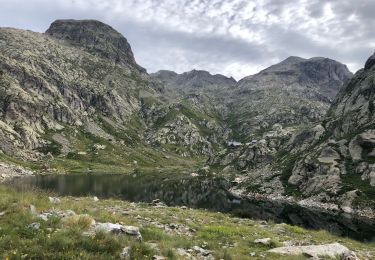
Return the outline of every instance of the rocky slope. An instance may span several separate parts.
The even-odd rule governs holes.
[[[150,74],[152,81],[155,86],[159,86],[164,90],[163,95],[166,101],[163,106],[158,106],[154,107],[151,113],[148,109],[147,114],[159,115],[157,119],[151,120],[152,124],[148,136],[148,140],[155,145],[161,144],[169,144],[175,146],[181,146],[176,148],[177,152],[185,156],[192,154],[202,154],[208,156],[213,155],[217,149],[223,145],[229,138],[230,131],[223,122],[222,111],[226,109],[221,100],[225,95],[220,94],[222,91],[235,86],[236,82],[233,78],[228,78],[222,75],[212,75],[208,72],[195,70],[180,74],[170,71],[163,70],[156,73]],[[163,110],[164,113],[153,112],[157,109]]]
[[[123,36],[109,26],[97,21],[58,20],[53,23],[45,34],[9,28],[0,28],[0,154],[1,160],[12,161],[34,167],[29,161],[37,162],[37,169],[77,170],[84,171],[100,167],[112,171],[125,171],[135,169],[138,165],[157,167],[165,163],[170,164],[184,165],[186,160],[179,160],[180,156],[173,151],[152,147],[147,143],[146,132],[149,122],[163,116],[160,112],[155,119],[145,114],[146,100],[156,100],[163,108],[166,102],[160,98],[164,87],[153,85],[146,71],[136,63],[129,44]],[[165,159],[176,156],[175,160]],[[193,140],[202,138],[198,136]],[[109,163],[111,167],[105,167]]]
[[[12,149],[18,146],[23,149],[36,149],[46,143],[41,137],[49,131],[58,131],[63,129],[67,126],[83,127],[90,131],[104,132],[92,121],[97,115],[110,118],[117,122],[127,122],[133,114],[140,109],[138,98],[140,90],[154,92],[146,83],[147,75],[140,72],[137,66],[132,63],[134,59],[129,63],[110,62],[85,50],[85,44],[78,48],[74,46],[74,38],[67,41],[61,41],[49,36],[33,32],[13,29],[0,29],[1,51],[1,123],[2,135],[1,147],[4,152],[17,154],[20,150]],[[53,35],[55,31],[61,31],[61,35],[69,34],[69,29],[74,32],[73,25],[66,31],[61,30],[61,24],[66,21],[56,21],[47,32]],[[98,32],[96,36],[88,34],[81,36],[81,41],[93,39],[99,41],[104,40]],[[129,59],[133,56],[128,45],[123,46],[119,45],[120,52],[128,52]],[[90,26],[91,21],[79,22],[78,26],[84,30],[85,26]],[[106,29],[115,31],[103,24],[98,24]],[[71,21],[66,22],[71,26]],[[103,133],[105,137],[110,136]]]
[[[359,205],[364,206],[373,205],[374,199],[375,173],[374,169],[375,147],[375,133],[373,129],[375,125],[374,108],[374,82],[375,68],[373,55],[367,61],[364,68],[357,72],[353,78],[339,94],[336,100],[330,109],[326,118],[321,125],[324,130],[319,139],[312,139],[310,147],[298,156],[288,180],[289,184],[294,186],[306,196],[315,196],[322,200],[339,200],[344,206]]]
[[[374,79],[375,70],[373,54],[366,63],[365,68],[357,72],[354,76],[340,91],[337,97],[328,111],[321,121],[314,123],[304,129],[292,131],[285,130],[281,126],[273,127],[272,131],[268,131],[263,135],[263,139],[227,149],[210,159],[211,165],[222,168],[224,172],[230,173],[237,172],[233,182],[233,191],[243,194],[275,200],[282,198],[288,200],[293,196],[302,203],[323,208],[336,207],[340,211],[374,218],[374,188],[375,184],[374,173],[375,143],[373,103],[374,99]]]
[[[331,104],[334,97],[346,81],[350,80],[351,74],[344,64],[325,58],[316,58],[306,59],[295,57],[290,57],[280,63],[272,66],[255,75],[247,77],[239,81],[235,88],[227,96],[226,103],[227,111],[223,120],[232,131],[231,137],[235,140],[243,142],[239,146],[226,149],[210,157],[208,163],[213,166],[223,168],[224,172],[253,172],[249,175],[255,177],[250,181],[254,187],[259,187],[263,183],[268,183],[266,187],[274,187],[272,192],[283,193],[283,185],[271,177],[275,174],[269,169],[268,164],[275,161],[279,156],[281,151],[300,130],[305,127],[314,129],[315,123],[322,119]],[[274,181],[266,181],[270,179]]]
[[[328,109],[332,101],[344,83],[350,79],[352,75],[346,66],[336,61],[325,58],[317,58],[305,59],[297,57],[290,57],[285,60],[262,71],[255,75],[247,77],[239,81],[237,86],[231,97],[230,105],[231,111],[229,121],[235,126],[237,138],[248,140],[252,136],[256,136],[265,131],[277,123],[285,126],[298,125],[316,121],[322,118]]]

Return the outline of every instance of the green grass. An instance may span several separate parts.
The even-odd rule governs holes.
[[[211,251],[216,259],[307,259],[303,256],[282,256],[270,254],[266,251],[273,247],[280,246],[283,241],[291,241],[304,244],[320,244],[340,241],[340,243],[357,252],[361,256],[365,251],[375,255],[374,243],[362,243],[349,239],[335,236],[324,231],[313,231],[284,224],[278,224],[270,223],[265,226],[254,220],[235,218],[227,214],[211,212],[203,210],[183,209],[171,207],[165,208],[155,208],[143,203],[131,204],[129,202],[110,199],[95,202],[90,197],[78,198],[65,197],[61,199],[61,204],[50,204],[47,197],[51,194],[36,191],[20,192],[0,185],[0,212],[6,212],[0,219],[0,259],[118,259],[120,253],[124,247],[131,246],[131,259],[150,259],[155,254],[164,256],[168,259],[181,259],[176,250],[178,248],[190,249],[194,246],[204,246]],[[89,236],[83,236],[82,232],[88,229],[89,223],[93,218],[95,221],[119,223],[141,227],[140,231],[143,237],[142,244],[123,236],[99,233]],[[44,222],[29,212],[29,204],[35,205],[38,212],[54,209],[61,210],[72,210],[83,216],[69,218],[62,221],[57,218]],[[190,230],[195,230],[189,235],[181,235],[175,232],[167,232],[165,229],[151,223],[167,224],[174,223],[186,226]],[[254,239],[270,237],[273,242],[268,246],[254,244]],[[29,229],[28,225],[34,222],[41,222],[40,230]],[[249,257],[251,252],[257,255],[253,258]],[[144,219],[151,220],[144,223]],[[126,215],[121,213],[127,211]]]

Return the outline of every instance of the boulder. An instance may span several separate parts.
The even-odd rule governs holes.
[[[154,255],[152,258],[152,260],[166,260],[166,258],[162,256]]]
[[[117,234],[121,234],[128,235],[128,236],[136,238],[138,241],[142,241],[142,236],[140,232],[138,227],[132,226],[125,226],[120,224],[108,223],[96,223],[94,227],[94,231],[97,232],[101,232]]]
[[[29,207],[30,212],[32,215],[36,215],[37,213],[36,207],[34,205],[30,204]]]
[[[271,238],[264,238],[262,239],[258,239],[254,240],[254,243],[258,244],[262,244],[268,246],[271,244]]]
[[[211,251],[209,250],[204,249],[198,246],[194,246],[193,249],[198,255],[204,256],[206,257],[210,255],[211,253]]]
[[[33,222],[35,223],[31,223],[30,225],[26,226],[31,229],[39,230],[40,228],[40,223],[36,222]]]
[[[319,162],[326,163],[337,163],[334,161],[340,159],[340,156],[338,152],[337,152],[332,148],[328,146],[323,148],[319,157],[318,158]]]
[[[357,140],[358,139],[353,139],[349,144],[349,152],[351,156],[353,161],[358,161],[362,159],[362,148]]]
[[[267,252],[285,255],[305,255],[317,258],[321,256],[334,258],[341,257],[351,252],[348,248],[338,243],[334,243],[330,244],[319,245],[299,246],[294,246],[280,247],[269,250]]]
[[[351,251],[347,251],[349,252],[346,252],[342,255],[341,256],[340,260],[359,260],[359,259],[355,253]]]
[[[120,254],[120,259],[130,259],[131,253],[131,247],[128,246],[128,247],[123,248],[122,252]]]
[[[59,198],[55,197],[49,197],[49,199],[50,203],[55,204],[59,204],[61,202]]]
[[[61,211],[57,210],[53,210],[51,211],[44,212],[38,215],[38,217],[45,221],[49,221],[47,220],[52,217],[61,218],[59,219],[64,218],[74,216],[77,214],[73,211],[71,210]]]

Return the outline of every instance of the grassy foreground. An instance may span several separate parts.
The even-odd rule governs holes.
[[[295,244],[318,244],[339,242],[356,252],[359,257],[375,255],[375,243],[367,244],[340,237],[336,237],[324,231],[312,231],[284,224],[267,223],[246,219],[235,218],[227,214],[218,213],[202,210],[188,209],[173,207],[155,207],[142,203],[133,203],[117,200],[102,200],[96,201],[90,197],[80,198],[64,197],[59,204],[51,204],[48,198],[49,194],[37,191],[29,192],[19,192],[4,186],[0,186],[0,259],[118,259],[123,247],[131,246],[131,259],[151,259],[155,255],[163,256],[167,259],[186,259],[178,253],[177,248],[188,250],[196,246],[210,250],[215,259],[305,259],[305,256],[283,257],[265,252],[272,247],[280,246],[285,240]],[[138,226],[143,237],[143,242],[138,242],[126,236],[100,233],[87,236],[81,234],[89,228],[92,219],[98,222],[108,222]],[[52,218],[47,221],[38,218],[37,213],[53,210],[72,210],[78,214],[86,214],[62,220],[58,218]],[[273,242],[268,246],[256,244],[254,240],[259,238],[271,238]],[[30,223],[40,223],[40,229],[29,228]],[[35,206],[37,214],[30,212],[30,204]]]

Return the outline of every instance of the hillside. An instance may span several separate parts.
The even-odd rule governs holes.
[[[288,183],[303,192],[304,196],[316,196],[323,200],[337,200],[345,206],[352,207],[373,207],[374,199],[375,174],[373,170],[374,156],[374,127],[375,119],[373,111],[374,103],[374,82],[375,68],[373,55],[367,61],[364,68],[357,72],[352,79],[340,92],[322,124],[324,131],[319,140],[314,140],[311,145],[302,155],[298,156]]]

